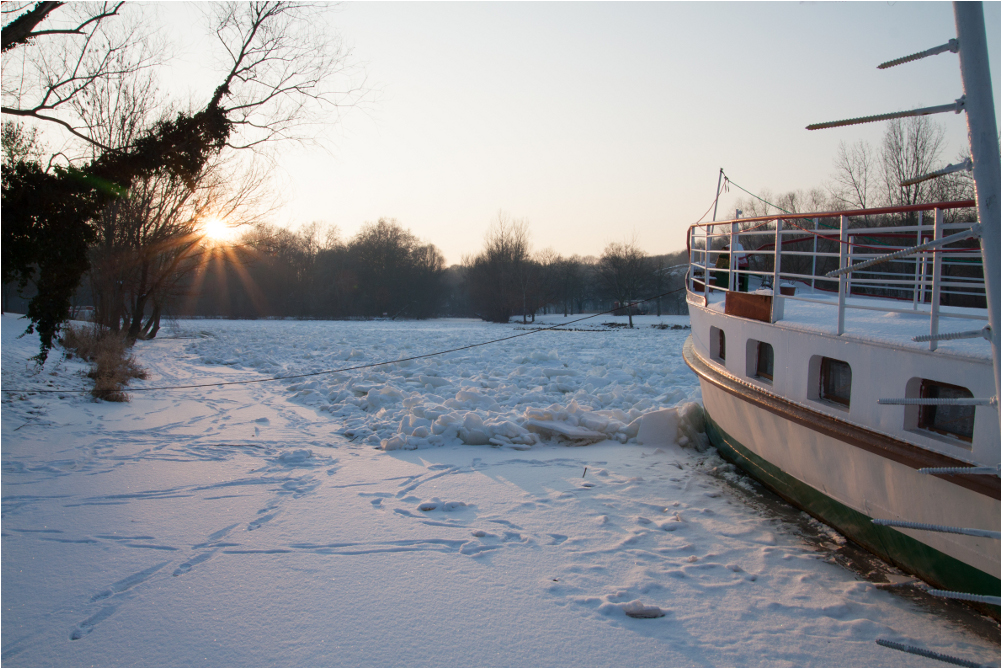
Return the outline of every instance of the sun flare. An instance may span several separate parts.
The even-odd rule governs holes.
[[[234,228],[230,227],[223,219],[216,217],[209,217],[203,220],[202,226],[202,230],[208,240],[216,242],[226,242],[231,240],[234,236]]]

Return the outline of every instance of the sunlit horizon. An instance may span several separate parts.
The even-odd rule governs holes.
[[[238,231],[237,227],[229,225],[225,220],[217,216],[210,216],[204,218],[201,223],[201,229],[208,241],[218,244],[231,242],[235,240],[238,235]]]

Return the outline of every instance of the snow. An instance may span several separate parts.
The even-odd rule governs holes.
[[[2,317],[2,660],[5,665],[605,666],[778,665],[930,666],[933,662],[876,645],[882,638],[998,665],[997,624],[951,618],[914,588],[906,598],[833,563],[844,538],[799,514],[776,512],[761,488],[718,457],[700,432],[699,385],[680,357],[687,317],[633,317],[639,328],[602,327],[609,317],[430,359],[269,383],[133,392],[130,404],[95,402],[87,394],[14,392],[36,388],[86,388],[85,365],[54,352],[42,371],[27,362],[38,348],[15,315]],[[463,320],[397,322],[186,321],[135,347],[138,360],[150,373],[136,388],[218,383],[344,368],[496,339],[565,320],[547,316],[533,325],[495,325]],[[890,580],[907,581],[886,567]]]

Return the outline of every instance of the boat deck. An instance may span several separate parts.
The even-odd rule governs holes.
[[[911,313],[899,313],[912,307],[910,302],[886,298],[852,296],[846,298],[844,338],[924,351],[930,351],[929,342],[913,342],[912,337],[930,334],[930,318],[929,305],[920,305]],[[797,282],[796,295],[784,297],[783,317],[772,325],[777,327],[814,333],[837,335],[838,298],[834,293],[810,289],[809,285]],[[986,309],[950,307],[941,307],[939,318],[939,332],[945,333],[980,330],[988,323]],[[937,342],[937,352],[991,361],[991,347],[988,341],[981,337],[974,339],[966,339]],[[708,295],[708,308],[713,311],[724,313],[725,291],[711,290]]]

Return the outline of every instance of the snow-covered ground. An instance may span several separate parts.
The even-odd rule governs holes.
[[[778,512],[771,497],[703,446],[698,430],[699,385],[680,357],[686,317],[641,317],[635,330],[583,323],[435,358],[280,382],[133,393],[130,404],[95,402],[87,395],[9,391],[86,387],[85,366],[56,352],[41,372],[27,361],[38,350],[35,337],[17,338],[25,323],[8,314],[2,318],[2,660],[4,665],[619,666],[707,665],[942,666],[936,662],[878,646],[874,639],[884,638],[998,666],[998,626],[970,615],[954,618],[917,596],[903,597],[835,564],[841,537],[793,512]],[[186,321],[135,348],[150,376],[135,387],[191,385],[314,372],[411,356],[517,334],[564,318],[547,317],[532,325],[492,325],[473,321],[387,322]],[[637,418],[664,407],[679,409],[645,420]]]

